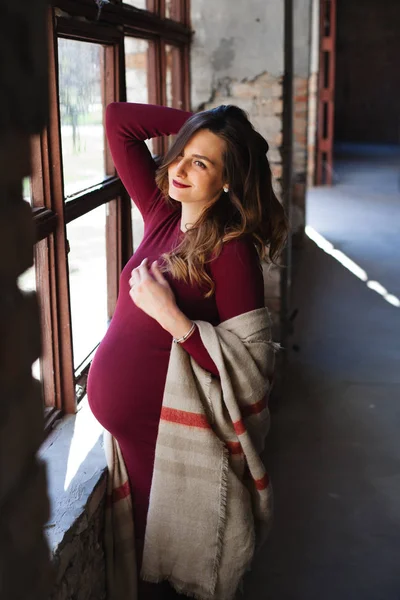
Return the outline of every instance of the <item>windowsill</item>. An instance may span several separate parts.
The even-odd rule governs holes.
[[[106,463],[103,446],[102,426],[93,417],[86,398],[80,403],[77,415],[68,415],[57,423],[40,448],[39,456],[47,465],[48,492],[50,503],[50,517],[45,529],[49,547],[53,557],[60,552],[67,543],[87,527],[91,517],[96,511],[105,496],[106,482]]]

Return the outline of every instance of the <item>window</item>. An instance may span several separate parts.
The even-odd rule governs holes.
[[[50,119],[46,130],[32,140],[32,176],[23,180],[23,196],[31,205],[36,228],[35,265],[18,280],[21,290],[38,290],[42,326],[43,356],[33,367],[35,376],[42,383],[47,425],[64,412],[75,412],[78,403],[85,393],[86,378],[92,357],[108,326],[116,305],[120,271],[142,238],[142,223],[118,177],[106,141],[104,122],[105,108],[112,101],[148,102],[188,108],[189,92],[187,82],[190,30],[185,16],[188,10],[187,1],[158,2],[154,0],[118,1],[103,5],[99,15],[96,5],[72,0],[58,0],[49,9],[49,93]],[[147,144],[154,155],[161,155],[167,148],[166,140],[152,140]],[[169,19],[160,27],[160,19]]]

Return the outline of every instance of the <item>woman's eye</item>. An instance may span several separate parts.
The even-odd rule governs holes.
[[[202,162],[197,160],[196,162],[195,160],[195,164],[196,164],[202,168],[203,169],[207,168],[206,167],[206,165]]]

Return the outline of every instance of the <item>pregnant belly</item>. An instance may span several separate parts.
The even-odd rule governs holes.
[[[93,413],[102,426],[122,443],[131,440],[133,435],[136,441],[145,443],[150,434],[157,431],[159,421],[172,340],[170,335],[161,328],[155,321],[151,322],[146,317],[132,327],[122,322],[114,322],[115,316],[107,333],[97,350],[89,372],[87,388],[88,400]]]

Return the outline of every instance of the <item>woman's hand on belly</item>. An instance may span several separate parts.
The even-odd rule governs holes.
[[[145,258],[139,266],[132,270],[129,282],[130,288],[130,296],[135,305],[156,321],[175,338],[179,338],[185,335],[190,329],[192,325],[192,321],[186,317],[178,307],[176,303],[174,294],[168,282],[159,269],[156,261],[154,261],[149,270],[147,266],[147,258]]]

